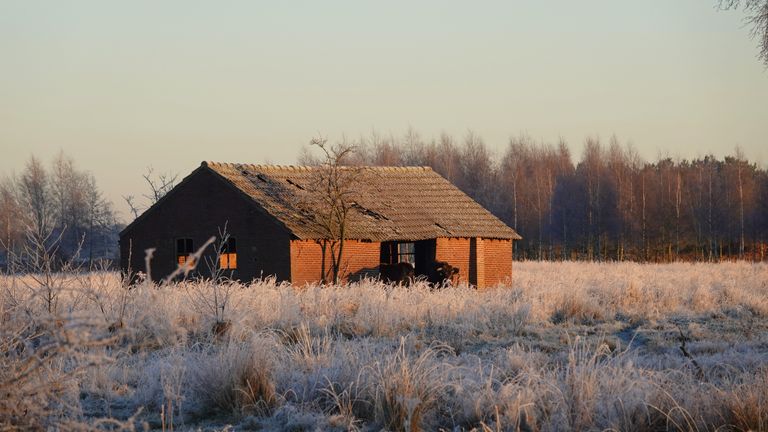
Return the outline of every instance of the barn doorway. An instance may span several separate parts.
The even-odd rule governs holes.
[[[416,276],[428,276],[431,267],[435,260],[436,252],[436,239],[427,239],[429,240],[409,241],[397,241],[381,242],[380,264],[393,264],[402,262],[406,262],[413,265]]]

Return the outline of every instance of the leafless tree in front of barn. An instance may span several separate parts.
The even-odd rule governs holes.
[[[323,282],[337,284],[343,275],[344,244],[347,237],[347,232],[349,215],[355,205],[355,197],[358,192],[356,184],[362,180],[364,168],[350,165],[350,160],[356,151],[356,147],[343,142],[337,144],[329,145],[327,139],[318,137],[311,140],[310,144],[319,148],[322,152],[315,178],[308,187],[314,189],[307,196],[307,205],[315,212],[319,225],[323,231],[323,239],[319,240],[323,253],[321,268]],[[330,268],[327,267],[326,257],[330,258]]]

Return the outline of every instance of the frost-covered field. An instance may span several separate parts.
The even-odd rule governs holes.
[[[0,429],[40,427],[71,429],[104,428],[236,430],[547,430],[768,430],[768,265],[743,263],[655,265],[515,262],[513,286],[479,292],[462,286],[431,292],[425,285],[402,289],[369,282],[351,286],[295,288],[266,281],[247,285],[186,284],[124,288],[114,273],[56,277],[49,282],[29,277],[0,277],[0,354]]]

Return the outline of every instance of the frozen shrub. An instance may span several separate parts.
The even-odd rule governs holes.
[[[648,376],[633,366],[631,357],[625,359],[626,353],[613,353],[605,343],[601,342],[591,344],[578,337],[570,345],[567,363],[558,367],[558,378],[561,395],[562,406],[558,411],[564,418],[568,430],[583,430],[595,427],[602,430],[636,430],[646,425],[649,412],[646,403],[646,396],[655,392]]]
[[[140,368],[141,372],[137,375],[135,383],[136,389],[133,395],[133,402],[136,406],[140,406],[151,411],[158,411],[163,402],[163,394],[160,379],[161,368],[165,358],[161,356],[159,352],[156,352],[146,357],[145,361],[138,361],[134,360],[131,365],[135,368]]]
[[[568,356],[568,361],[562,372],[561,388],[564,406],[564,410],[569,428],[573,430],[583,430],[593,423],[593,417],[597,400],[598,383],[600,370],[599,366],[607,352],[606,345],[600,345],[593,353],[590,347],[577,338],[572,346]]]
[[[538,398],[547,394],[546,390],[535,392],[532,388],[538,388],[540,384],[549,385],[540,380],[538,374],[521,373],[510,377],[491,366],[485,367],[480,364],[472,368],[464,368],[460,369],[461,386],[456,386],[453,390],[450,412],[452,419],[460,428],[468,430],[532,430],[536,423],[536,411],[544,405]]]
[[[311,382],[319,384],[314,399],[324,411],[332,415],[338,415],[351,426],[366,420],[371,422],[374,418],[374,407],[371,389],[375,387],[374,382],[373,365],[383,357],[391,354],[392,347],[367,339],[349,340],[338,339],[333,341],[329,363],[321,366],[312,372]]]
[[[768,367],[763,367],[756,374],[752,380],[739,384],[729,391],[720,393],[725,412],[724,419],[729,424],[733,425],[736,430],[743,431],[763,431],[768,430]]]
[[[310,370],[319,366],[328,364],[330,360],[332,339],[326,331],[322,337],[313,337],[309,328],[306,324],[292,328],[287,332],[282,332],[283,342],[286,346],[287,352],[293,361],[293,365],[300,368]]]
[[[44,430],[55,424],[66,421],[71,423],[72,428],[87,428],[80,416],[82,412],[79,397],[79,387],[88,367],[107,363],[110,359],[100,350],[111,341],[90,319],[70,316],[45,316],[34,324],[23,317],[12,318],[15,312],[0,305],[0,430]]]
[[[205,349],[201,352],[189,355],[187,359],[187,366],[191,396],[199,413],[204,414],[209,411],[224,413],[253,413],[259,415],[269,415],[278,402],[273,378],[274,354],[277,344],[270,338],[262,337],[246,343],[232,342],[222,347]]]
[[[195,327],[199,321],[199,316],[188,314],[183,306],[182,293],[172,285],[157,288],[141,286],[135,287],[134,299],[136,307],[126,315],[126,331],[133,337],[133,343],[142,348],[150,350],[185,345],[191,329]]]
[[[345,430],[357,430],[362,422],[363,418],[372,418],[371,411],[371,404],[361,396],[363,389],[366,384],[359,378],[344,385],[333,382],[326,377],[328,383],[327,387],[321,390],[322,394],[320,399],[322,404],[328,407],[325,411],[332,414],[333,423],[339,425],[343,426]]]
[[[556,324],[567,322],[579,324],[591,324],[605,320],[605,311],[590,297],[571,294],[565,296],[557,306],[551,317],[551,321]]]
[[[446,365],[437,358],[446,352],[445,347],[434,347],[425,349],[420,355],[414,357],[407,352],[405,341],[402,338],[397,352],[372,366],[374,376],[373,401],[376,421],[389,430],[415,432],[421,430],[431,410],[448,384],[443,380]]]

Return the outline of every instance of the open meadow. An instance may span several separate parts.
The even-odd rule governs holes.
[[[18,429],[207,430],[470,430],[487,431],[646,430],[722,431],[768,430],[768,265],[745,263],[696,264],[576,263],[515,262],[512,286],[478,291],[463,286],[431,291],[426,284],[398,288],[371,281],[345,286],[295,288],[268,280],[246,284],[201,282],[125,287],[116,273],[0,277],[0,430]]]

